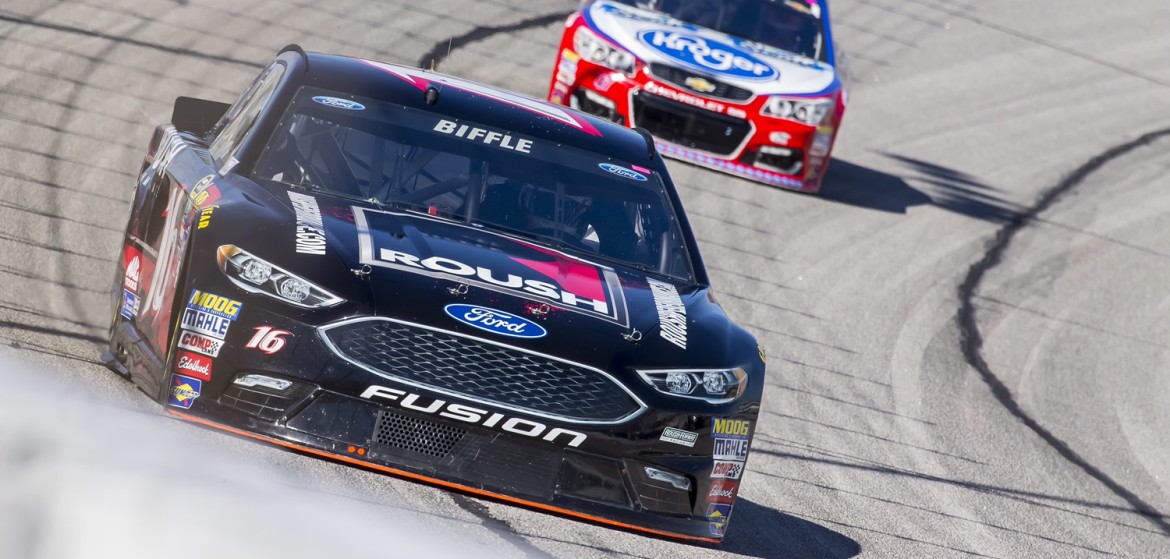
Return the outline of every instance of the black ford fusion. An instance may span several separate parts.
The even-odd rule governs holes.
[[[115,280],[115,310],[106,362],[182,419],[396,475],[607,524],[692,540],[722,541],[742,477],[764,386],[764,354],[752,336],[730,321],[711,296],[709,282],[676,192],[649,136],[561,107],[440,74],[360,59],[306,53],[296,46],[283,50],[233,105],[179,97],[171,123],[155,131],[138,182]]]

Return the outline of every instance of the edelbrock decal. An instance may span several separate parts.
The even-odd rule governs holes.
[[[440,133],[455,136],[468,141],[477,142],[527,154],[531,153],[533,141],[528,139],[514,139],[511,134],[493,131],[482,128],[470,126],[466,124],[461,125],[455,122],[447,120],[440,120],[432,130]]]
[[[754,80],[771,80],[779,77],[778,71],[746,50],[679,29],[647,29],[638,33],[638,37],[641,42],[664,55],[693,68],[709,71],[728,76]]]
[[[597,165],[603,170],[607,172],[624,178],[641,182],[644,182],[648,180],[646,176],[631,169],[616,165],[607,163]]]
[[[739,482],[724,480],[715,480],[712,484],[707,496],[707,500],[711,503],[730,504],[733,502],[736,496]]]
[[[686,309],[676,288],[671,284],[652,279],[648,279],[660,322],[660,334],[663,339],[685,350],[687,345],[687,324]]]
[[[188,351],[180,350],[176,353],[175,371],[193,376],[205,381],[211,381],[212,365],[211,358]]]
[[[334,97],[324,96],[316,96],[311,99],[317,103],[334,108],[357,111],[364,110],[365,106],[360,103],[353,101]]]
[[[557,427],[551,428],[542,423],[515,417],[511,417],[466,405],[426,397],[396,389],[371,385],[361,395],[363,399],[393,402],[402,409],[429,414],[484,427],[498,429],[512,434],[539,439],[557,444],[559,438],[568,437],[567,442],[560,443],[572,447],[579,447],[587,438],[586,434]]]
[[[451,317],[472,327],[500,335],[519,338],[535,339],[546,336],[547,332],[542,326],[526,319],[494,309],[472,305],[462,304],[450,304],[443,309]]]
[[[327,240],[324,231],[322,217],[316,198],[289,190],[288,194],[293,206],[297,221],[296,226],[296,252],[301,254],[326,255]]]
[[[692,432],[670,427],[663,430],[663,434],[659,437],[661,441],[669,442],[693,448],[698,438],[698,433]]]

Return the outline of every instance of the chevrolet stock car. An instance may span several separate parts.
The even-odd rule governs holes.
[[[787,189],[814,192],[819,191],[847,102],[832,37],[827,0],[588,0],[566,22],[548,94],[549,100],[628,126],[645,128],[655,137],[661,154],[705,167]]]
[[[722,541],[743,475],[764,386],[765,352],[716,303],[679,198],[650,136],[552,104],[435,73],[361,59],[310,53],[292,45],[280,53],[233,105],[180,96],[170,123],[157,128],[147,149],[115,275],[115,296],[110,345],[102,360],[182,419],[313,454],[432,484],[601,523],[680,539]]]

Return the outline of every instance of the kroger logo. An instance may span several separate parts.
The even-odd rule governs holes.
[[[685,31],[671,30],[649,29],[640,32],[638,36],[643,43],[665,55],[690,66],[738,78],[765,80],[776,78],[778,74],[777,70],[745,51],[735,46],[714,41]]]
[[[598,165],[599,167],[607,172],[629,179],[641,182],[648,181],[647,177],[642,174],[627,168],[612,164],[604,163]]]
[[[548,333],[543,327],[529,320],[496,310],[472,305],[460,304],[451,304],[444,308],[445,312],[454,319],[479,329],[506,336],[531,339],[543,337]]]
[[[333,97],[323,96],[316,96],[311,99],[316,102],[330,107],[349,110],[364,110],[365,106],[357,102]]]

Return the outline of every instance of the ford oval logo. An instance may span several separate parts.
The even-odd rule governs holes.
[[[444,307],[445,312],[453,318],[470,326],[493,333],[510,337],[534,339],[543,337],[548,333],[542,326],[526,319],[497,310],[473,305],[461,304],[451,304]]]
[[[334,97],[322,96],[316,96],[311,99],[320,104],[335,108],[358,111],[359,110],[364,110],[365,106],[354,101]]]
[[[598,166],[607,172],[629,179],[641,182],[644,182],[648,180],[646,176],[633,170],[620,166],[607,163],[603,163]]]
[[[770,80],[779,76],[776,69],[744,50],[732,45],[713,40],[682,30],[649,29],[641,31],[638,35],[640,41],[664,55],[694,68],[739,78],[758,80]]]

